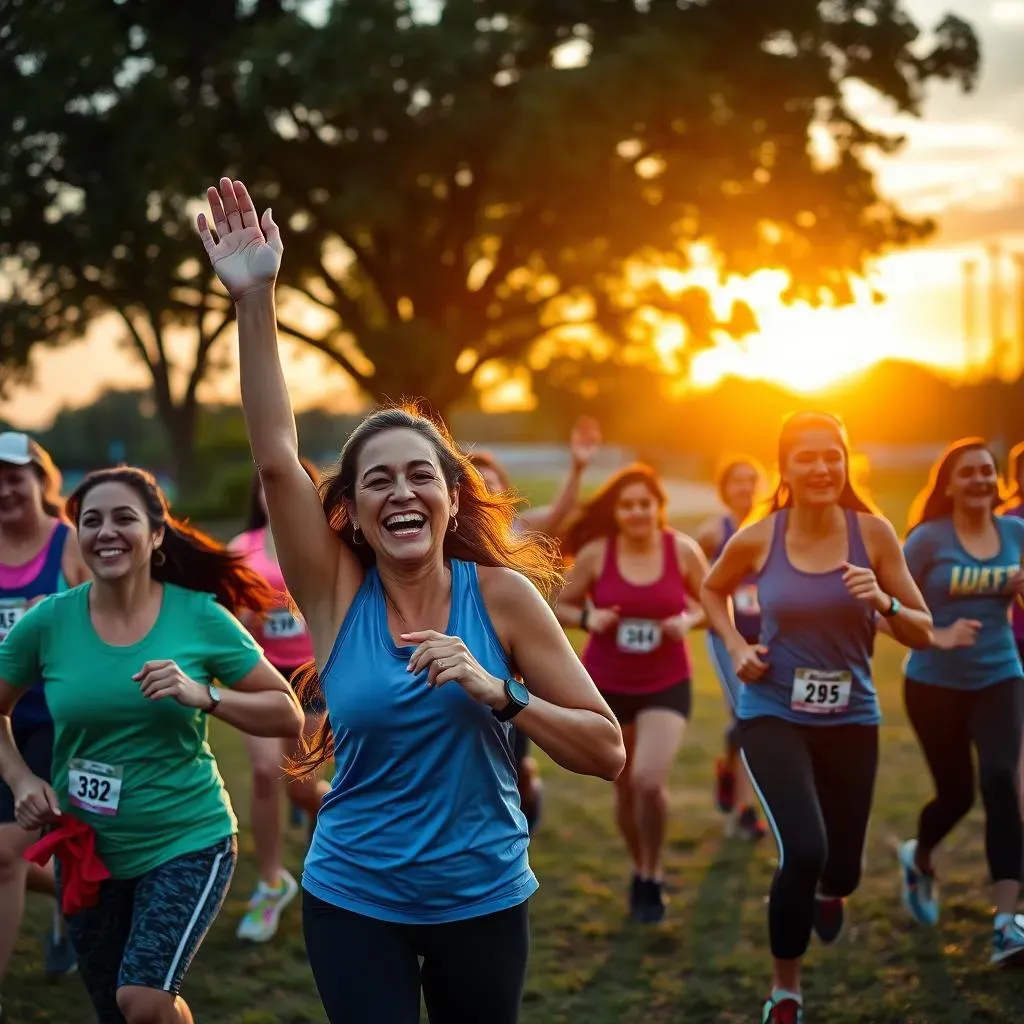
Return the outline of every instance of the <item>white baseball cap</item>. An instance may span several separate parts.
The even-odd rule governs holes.
[[[39,445],[25,433],[17,432],[2,432],[0,436],[0,463],[19,466],[23,466],[31,464],[43,465],[43,455]]]

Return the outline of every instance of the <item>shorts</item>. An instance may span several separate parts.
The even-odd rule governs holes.
[[[652,709],[662,709],[676,712],[685,719],[689,720],[692,708],[692,689],[688,679],[655,692],[642,694],[600,692],[622,727],[632,724],[640,712]]]
[[[51,781],[54,736],[53,724],[48,722],[13,730],[15,746],[33,774],[47,782]],[[15,822],[13,793],[4,781],[0,778],[0,824],[6,824]]]
[[[326,703],[321,692],[314,695],[310,695],[300,701],[302,709],[307,715],[322,715],[327,711]],[[290,667],[279,667],[275,666],[280,673],[290,682],[293,675],[302,666]]]
[[[101,884],[97,905],[67,918],[67,932],[77,953],[79,973],[97,1015],[97,1024],[124,1024],[125,1019],[115,1000],[118,987],[139,986],[178,994],[184,978],[227,893],[237,859],[237,841],[233,834],[202,850],[176,857],[136,879],[109,879]]]

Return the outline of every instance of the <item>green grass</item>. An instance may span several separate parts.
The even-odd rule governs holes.
[[[700,638],[694,644],[696,689],[694,721],[673,774],[667,873],[672,901],[666,923],[646,929],[624,921],[624,898],[629,866],[611,820],[611,792],[607,784],[570,775],[541,760],[546,786],[546,817],[530,853],[542,887],[533,902],[533,953],[521,1024],[640,1024],[752,1022],[770,977],[764,903],[776,855],[770,839],[756,848],[722,839],[722,823],[712,804],[712,765],[721,745],[726,714]],[[876,672],[885,714],[881,764],[862,886],[849,903],[850,930],[831,950],[812,943],[804,977],[810,1019],[836,1024],[950,1024],[1016,1020],[1024,1013],[1024,989],[1017,974],[993,970],[987,963],[990,922],[981,814],[978,810],[949,838],[943,863],[943,919],[937,930],[923,931],[911,923],[899,906],[893,844],[913,830],[919,808],[930,792],[927,773],[901,708],[899,648],[881,639]],[[184,989],[200,1024],[299,1024],[324,1021],[304,955],[298,906],[289,909],[276,940],[264,947],[239,946],[233,933],[254,879],[251,842],[246,827],[248,776],[242,744],[230,729],[218,728],[214,745],[242,822],[241,862],[226,906],[200,953]],[[52,986],[41,979],[38,936],[48,918],[47,904],[32,896],[28,921],[4,986],[5,1006],[13,1021],[87,1024],[92,1017],[74,976]],[[289,864],[297,873],[301,855],[297,834],[290,839]]]

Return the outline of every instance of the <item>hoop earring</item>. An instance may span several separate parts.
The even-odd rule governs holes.
[[[456,533],[458,525],[457,517],[453,516],[451,517],[451,521],[448,528],[450,533]]]
[[[156,567],[161,567],[165,565],[167,560],[166,555],[160,548],[156,548],[152,555],[152,564]]]
[[[352,530],[353,537],[352,542],[355,546],[361,546],[366,542],[361,537],[361,531],[357,526],[353,525]]]

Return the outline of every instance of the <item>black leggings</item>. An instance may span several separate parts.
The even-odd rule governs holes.
[[[1012,679],[978,690],[961,690],[906,680],[904,691],[907,714],[920,743],[934,781],[936,796],[920,811],[917,838],[922,848],[931,852],[970,810],[976,796],[971,746],[977,750],[979,783],[986,816],[986,853],[992,881],[1021,879],[1024,828],[1021,821],[1017,777],[1021,740],[1021,690],[1024,680]]]
[[[812,929],[816,894],[845,898],[858,886],[878,761],[878,728],[872,725],[803,726],[767,716],[739,722],[742,754],[779,846],[779,865],[771,886],[769,906],[769,935],[773,958],[795,960],[806,953]]]
[[[517,1024],[529,952],[528,903],[480,917],[437,925],[407,925],[384,922],[335,907],[303,891],[303,925],[309,963],[330,1024],[419,1024],[421,984],[430,1024]],[[422,971],[417,957],[423,957]]]

